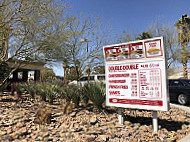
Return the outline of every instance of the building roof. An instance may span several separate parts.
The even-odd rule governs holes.
[[[45,64],[46,63],[38,62],[25,61],[21,60],[12,60],[7,62],[9,67],[12,68],[17,68],[18,66],[18,70],[26,70],[31,71],[38,70],[42,70]]]

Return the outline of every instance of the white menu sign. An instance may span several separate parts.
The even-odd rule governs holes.
[[[163,43],[163,38],[161,37],[125,43],[106,46],[104,46],[104,53],[106,65],[105,64],[106,72],[106,105],[111,106],[127,108],[134,108],[152,110],[159,110],[168,111],[168,104],[167,87],[166,78],[167,80],[165,57]]]

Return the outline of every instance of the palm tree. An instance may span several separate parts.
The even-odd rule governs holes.
[[[181,17],[176,23],[175,26],[177,27],[178,31],[178,43],[181,44],[182,49],[181,52],[181,59],[183,66],[183,74],[185,79],[189,78],[188,77],[187,68],[187,64],[189,57],[190,59],[189,53],[190,53],[187,49],[187,46],[190,40],[190,17],[187,15],[182,15],[182,19]]]
[[[65,58],[63,61],[62,65],[64,70],[64,84],[66,81],[67,74],[67,70],[69,67],[68,63],[69,65],[69,61]]]

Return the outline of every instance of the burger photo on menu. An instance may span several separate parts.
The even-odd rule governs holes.
[[[131,57],[134,58],[141,58],[143,55],[143,51],[142,47],[136,46],[135,46],[131,48]]]
[[[137,49],[136,52],[138,54],[143,54],[143,50],[141,49]]]
[[[117,49],[110,49],[112,50],[107,50],[106,53],[107,60],[117,60],[117,55],[118,57],[116,50]]]
[[[118,56],[119,60],[128,59],[129,57],[129,49],[127,48],[122,48],[118,50]]]
[[[113,52],[109,54],[111,55],[109,56],[113,57],[117,57],[117,53],[115,52]]]

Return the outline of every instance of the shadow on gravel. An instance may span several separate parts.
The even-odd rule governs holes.
[[[182,125],[187,124],[185,125],[189,125],[190,123],[188,122],[183,122],[173,121],[169,121],[165,119],[159,119],[158,117],[158,125],[160,125],[162,129],[163,128],[164,128],[168,130],[169,131],[175,131],[180,130],[182,129]],[[140,123],[142,125],[148,125],[146,126],[152,125],[152,118],[150,117],[136,117],[128,116],[128,115],[124,117],[125,122],[126,121],[130,121],[132,123]]]
[[[1,99],[0,102],[17,102],[17,100],[11,99]]]

